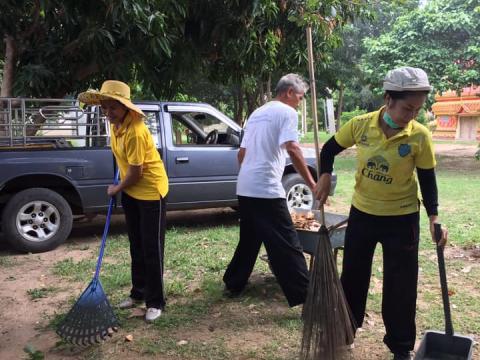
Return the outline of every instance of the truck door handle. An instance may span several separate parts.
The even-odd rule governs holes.
[[[189,162],[189,158],[187,157],[176,157],[175,160],[176,163],[187,163]]]

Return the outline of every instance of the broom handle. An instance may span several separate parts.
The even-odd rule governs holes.
[[[435,240],[437,244],[436,247],[441,287],[444,311],[445,321],[445,333],[450,336],[452,336],[454,332],[453,327],[451,316],[449,297],[444,256],[443,252],[444,248],[443,246],[439,246],[438,243],[442,237],[442,233],[441,224],[435,223],[434,226],[434,230]]]
[[[309,79],[310,83],[311,95],[312,114],[313,122],[314,138],[316,159],[317,181],[320,179],[320,152],[318,134],[318,121],[317,110],[316,87],[315,80],[314,61],[313,52],[312,29],[311,24],[308,24],[306,31],[307,45],[308,61]],[[321,215],[321,220],[322,224],[326,226],[325,219],[324,208],[323,203],[320,207]],[[314,200],[314,208],[318,208],[318,200]]]
[[[94,277],[94,280],[97,280],[99,277],[100,269],[102,264],[104,253],[106,243],[106,239],[108,234],[109,229],[112,210],[114,202],[115,201],[113,196],[110,198],[107,215],[103,233],[102,238],[101,244]],[[119,179],[119,169],[118,169],[115,176],[114,183],[115,184],[117,184]]]

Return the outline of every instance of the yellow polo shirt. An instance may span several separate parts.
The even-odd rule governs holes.
[[[337,133],[335,139],[339,145],[346,148],[357,145],[357,171],[355,177],[356,182],[352,202],[353,206],[364,212],[374,215],[403,215],[419,211],[418,196],[418,188],[414,170],[416,167],[424,169],[434,168],[436,164],[431,136],[428,129],[414,120],[410,121],[406,127],[393,137],[387,139],[379,125],[379,116],[383,107],[380,110],[356,117],[347,122]]]
[[[141,200],[157,200],[166,196],[168,192],[168,180],[164,166],[156,147],[151,134],[142,118],[131,113],[125,118],[125,120],[117,130],[111,123],[111,147],[119,168],[121,178],[125,178],[127,170],[129,165],[137,166],[142,165],[142,175],[139,181],[135,184],[123,190],[133,198]]]

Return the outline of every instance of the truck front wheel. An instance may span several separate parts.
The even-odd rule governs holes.
[[[285,190],[287,203],[289,209],[298,208],[307,210],[311,210],[313,206],[314,202],[314,196],[312,190],[308,187],[303,179],[299,174],[295,173],[290,173],[292,174],[285,175],[282,180],[282,184]]]
[[[56,192],[45,188],[31,188],[18,193],[11,198],[3,210],[2,219],[2,226],[6,240],[16,249],[22,251],[35,253],[48,251],[55,248],[67,239],[71,231],[73,218],[71,208],[65,199]]]

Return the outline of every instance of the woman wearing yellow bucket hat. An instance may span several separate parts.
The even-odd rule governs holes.
[[[143,120],[144,114],[141,109],[132,103],[130,99],[130,87],[121,81],[109,80],[103,83],[100,91],[89,90],[78,95],[79,101],[89,105],[99,105],[109,121],[111,129],[111,147],[120,171],[121,182],[109,186],[107,192],[110,197],[122,192],[122,206],[124,210],[130,244],[132,287],[129,297],[119,304],[119,308],[130,308],[145,302],[147,309],[145,321],[153,321],[159,317],[165,305],[165,300],[163,280],[163,267],[166,209],[164,200],[168,190],[168,180],[163,163],[157,150],[152,136]]]

